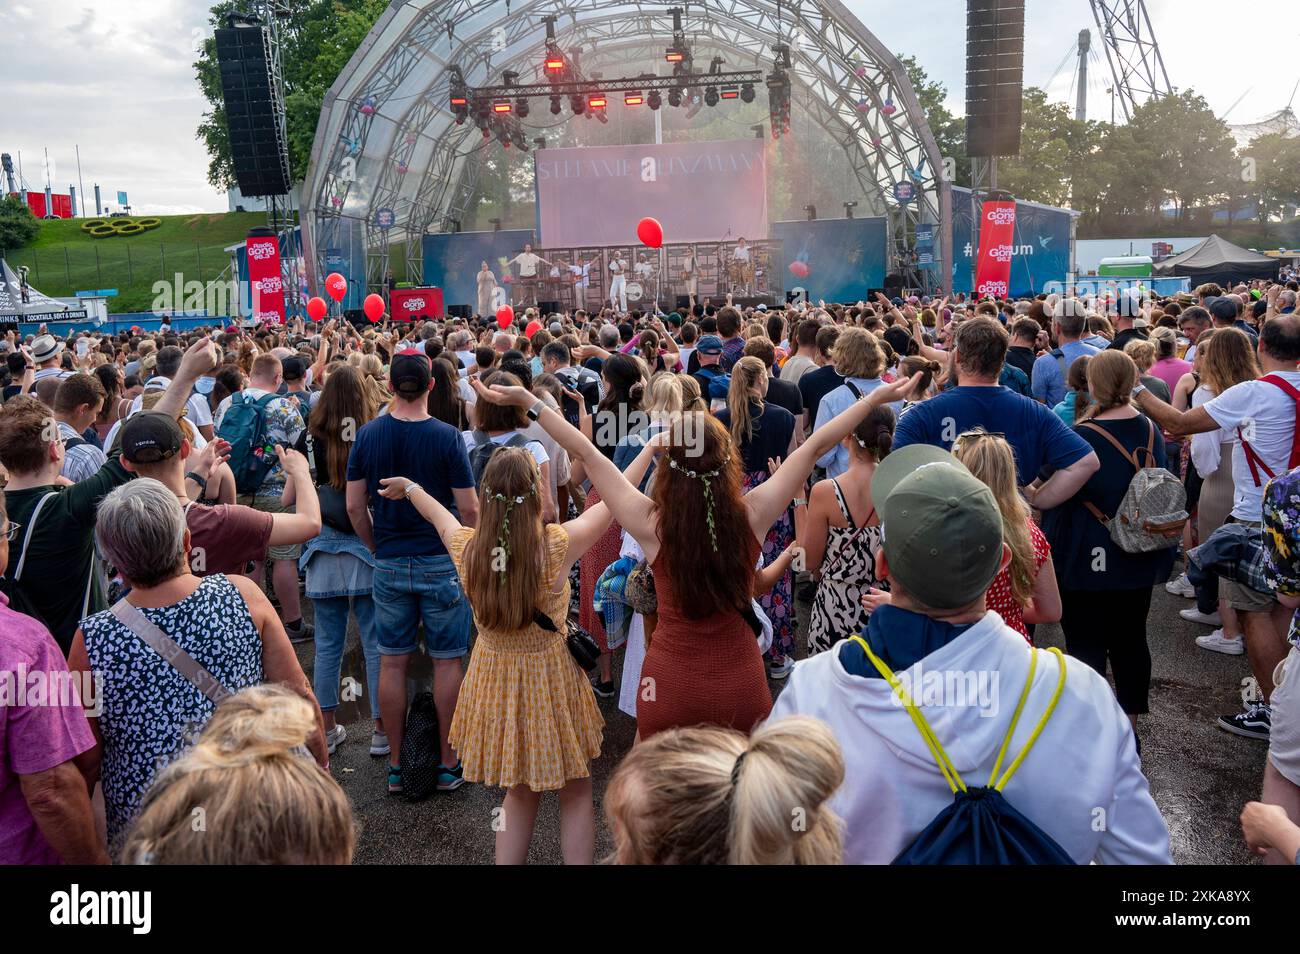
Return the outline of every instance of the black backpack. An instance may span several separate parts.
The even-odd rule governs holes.
[[[486,432],[477,429],[472,432],[474,444],[469,456],[474,485],[477,489],[481,485],[482,477],[491,458],[496,451],[504,447],[524,447],[528,441],[521,435],[515,432],[506,442],[499,444],[492,441]]]
[[[421,800],[436,792],[441,754],[438,717],[432,694],[428,692],[422,692],[415,695],[408,710],[401,749],[400,761],[403,797],[411,802]]]

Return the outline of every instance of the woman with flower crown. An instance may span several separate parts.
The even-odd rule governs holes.
[[[543,509],[548,489],[533,455],[527,449],[502,446],[491,455],[480,484],[478,528],[463,527],[457,517],[411,480],[401,476],[380,480],[382,496],[408,500],[436,528],[454,562],[473,611],[477,635],[448,736],[463,762],[464,779],[507,789],[496,837],[497,864],[522,864],[526,859],[542,792],[559,791],[562,853],[567,864],[591,864],[594,857],[594,815],[590,763],[600,753],[603,723],[590,682],[571,656],[566,640],[570,595],[569,570],[606,530],[612,516],[602,502],[565,524],[544,524]],[[647,446],[627,471],[639,483],[655,452]]]
[[[920,375],[875,389],[822,426],[763,483],[742,494],[742,461],[726,427],[710,414],[683,414],[648,445],[667,459],[657,467],[652,497],[638,491],[639,474],[623,474],[576,429],[523,388],[474,386],[481,401],[522,406],[576,460],[581,460],[605,505],[638,542],[653,572],[658,606],[657,625],[643,662],[637,707],[638,735],[643,740],[664,729],[712,723],[748,732],[770,712],[772,698],[755,635],[759,624],[750,606],[759,549],[768,531],[803,490],[816,460],[849,435],[874,408],[900,399],[916,385]]]

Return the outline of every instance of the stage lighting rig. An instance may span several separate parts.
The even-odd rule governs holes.
[[[639,106],[645,104],[645,97],[638,91],[626,91],[624,95],[624,102],[625,106]]]
[[[808,221],[813,221],[817,219],[817,211],[814,204],[809,204],[803,207],[803,210],[806,214]]]
[[[528,117],[530,109],[530,102],[527,97],[521,96],[516,99],[515,107],[515,111],[518,117],[522,119]]]
[[[843,205],[845,212],[845,217],[849,219],[855,218],[854,217],[853,209],[857,207],[858,203],[855,201],[845,201]]]
[[[469,113],[469,92],[459,68],[453,65],[449,68],[450,78],[450,92],[449,103],[458,125],[463,125]]]
[[[550,112],[554,115],[558,116],[562,111],[562,97],[553,94],[550,98]]]
[[[674,88],[668,92],[668,102],[670,107],[677,108],[681,106],[683,101],[682,93],[680,89]]]
[[[543,66],[545,75],[553,80],[560,80],[567,70],[568,66],[567,60],[557,41],[555,30],[556,17],[552,15],[542,18],[546,28],[545,51]]]
[[[652,90],[648,95],[647,100],[647,104],[652,111],[656,111],[660,109],[662,104],[662,98],[660,92],[657,90]]]
[[[740,91],[738,87],[734,85],[722,86],[719,93],[721,99],[726,100],[731,100],[738,99],[740,95]]]
[[[585,112],[586,104],[585,97],[581,94],[576,94],[571,97],[571,106],[572,110],[575,115],[581,115]]]
[[[741,88],[740,97],[743,102],[747,104],[753,102],[755,98],[755,91],[752,83],[744,83]]]
[[[717,86],[708,86],[705,91],[704,96],[704,103],[710,107],[716,106],[719,100],[719,94]]]
[[[692,54],[685,33],[682,22],[683,9],[674,7],[668,11],[673,18],[673,42],[665,51],[665,60],[673,66],[673,76],[690,75],[692,71]]]
[[[790,133],[791,84],[789,72],[791,65],[790,50],[787,45],[779,43],[772,46],[775,54],[773,71],[765,79],[769,95],[769,119],[773,138],[778,139]]]

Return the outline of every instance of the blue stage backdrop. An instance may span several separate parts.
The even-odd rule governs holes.
[[[1069,271],[1070,253],[1071,211],[1030,202],[1016,201],[1015,249],[1013,253],[1009,293],[1014,297],[1040,294],[1048,282],[1064,282]],[[972,240],[970,190],[953,186],[953,291],[970,293],[972,289],[972,265],[976,250]]]
[[[505,230],[501,231],[446,233],[423,236],[423,284],[442,288],[445,305],[467,305],[474,307],[477,301],[477,274],[481,261],[487,261],[500,284],[509,271],[504,264],[521,252],[526,243],[537,244],[532,230]]]
[[[810,301],[847,302],[865,299],[869,290],[884,287],[887,238],[886,220],[882,217],[776,222],[771,226],[771,237],[782,243],[781,260],[773,265],[780,269],[778,284],[788,290],[803,287]],[[801,261],[809,269],[804,279],[790,271],[790,264]]]

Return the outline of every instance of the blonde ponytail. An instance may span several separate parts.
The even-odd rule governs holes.
[[[750,738],[734,730],[703,726],[661,732],[634,748],[615,772],[604,798],[605,812],[616,843],[615,861],[626,864],[839,864],[842,859],[841,823],[826,803],[844,780],[844,764],[838,743],[825,723],[806,717],[792,717],[758,728]]]
[[[739,359],[732,369],[727,401],[731,424],[730,431],[733,442],[740,447],[753,436],[753,423],[750,405],[752,400],[761,399],[765,391],[766,367],[759,357],[747,356]]]

